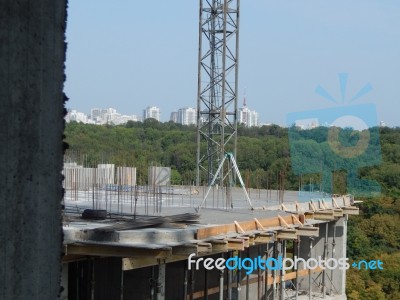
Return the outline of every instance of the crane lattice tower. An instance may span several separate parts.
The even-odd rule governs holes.
[[[200,0],[199,21],[198,83],[197,108],[197,165],[196,184],[198,185],[204,182],[210,184],[226,152],[231,152],[236,158],[237,130],[237,108],[239,53],[239,14],[240,0],[231,1],[227,0]],[[215,183],[224,185],[223,178],[229,178],[228,173],[231,168],[222,168]]]

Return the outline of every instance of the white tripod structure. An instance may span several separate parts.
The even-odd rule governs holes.
[[[214,183],[217,178],[219,173],[222,168],[225,161],[227,159],[231,162],[234,169],[239,180],[245,195],[248,203],[251,209],[253,210],[253,207],[251,201],[249,197],[238,168],[236,161],[233,154],[229,152],[225,153],[224,157],[219,166],[215,174],[214,175],[202,202],[197,208],[196,210],[198,213],[203,206]]]

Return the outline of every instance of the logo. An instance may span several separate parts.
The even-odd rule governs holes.
[[[334,104],[333,108],[290,113],[287,116],[287,124],[289,128],[289,138],[292,168],[295,175],[316,174],[322,174],[321,184],[312,189],[325,193],[332,194],[332,172],[340,170],[345,171],[347,175],[347,192],[359,196],[371,196],[380,194],[380,185],[375,181],[360,178],[360,169],[381,164],[381,152],[378,123],[376,117],[376,107],[373,103],[361,104],[352,104],[373,90],[372,85],[368,83],[361,87],[357,93],[350,98],[346,96],[348,78],[348,74],[339,74],[340,94],[340,99],[336,99],[324,88],[319,84],[316,89],[316,93]],[[308,195],[303,190],[300,194],[301,199]],[[311,186],[306,188],[311,191]]]
[[[346,270],[350,268],[350,266],[357,269],[383,269],[383,262],[374,260],[368,262],[364,260],[358,262],[354,262],[351,266],[348,262],[349,258],[338,258],[340,259],[330,258],[325,260],[321,257],[305,259],[294,256],[294,258],[283,258],[282,256],[278,256],[278,258],[270,258],[264,259],[260,256],[252,258],[241,258],[236,256],[228,259],[221,258],[215,259],[209,257],[207,258],[200,257],[195,259],[196,253],[191,253],[188,258],[188,269],[190,270],[194,269],[199,270],[201,266],[207,270],[211,270],[215,268],[221,270],[227,269],[230,270],[245,270],[247,275],[258,269],[263,270],[290,270],[305,269],[314,270],[318,268],[324,270],[326,269],[331,270],[335,269]]]

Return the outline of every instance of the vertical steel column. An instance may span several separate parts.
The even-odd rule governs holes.
[[[262,276],[261,269],[259,268],[257,268],[257,279],[258,277],[257,286],[257,295],[258,299],[261,299],[262,297],[262,292],[261,279],[263,278]],[[257,248],[257,253],[258,257],[261,257],[261,251],[260,246],[261,248],[260,244]]]
[[[94,258],[92,258],[90,259],[91,273],[91,280],[90,284],[91,288],[91,300],[94,300],[95,298],[95,267]]]
[[[165,298],[165,280],[166,264],[163,262],[158,265],[157,290],[157,295],[156,299],[159,300],[164,300]]]
[[[325,265],[327,260],[328,254],[328,237],[329,223],[325,223],[325,233],[324,250],[324,255]],[[326,291],[327,277],[326,279],[327,274],[326,265],[325,268],[323,271],[323,291],[323,298],[326,298]]]
[[[311,283],[312,280],[311,279],[312,273],[311,275],[311,270],[309,270],[309,277],[308,275],[309,283],[309,300],[313,299],[312,298],[312,294]],[[312,256],[313,240],[312,236],[311,238],[310,236],[310,249],[309,258],[313,257]]]
[[[299,299],[298,298],[298,290],[299,286],[298,281],[299,281],[298,274],[298,265],[299,264],[295,265],[296,269],[296,283],[295,300]],[[300,257],[300,242],[301,240],[299,236],[295,243],[296,251],[296,256],[299,257]]]
[[[283,265],[281,270],[280,285],[280,296],[281,300],[284,300],[285,298],[285,283],[284,278],[285,272],[284,267]],[[285,260],[286,256],[286,240],[282,240],[281,245],[281,253],[283,261]]]
[[[124,271],[121,266],[121,287],[120,296],[120,300],[123,300],[124,296]]]
[[[334,259],[335,259],[335,250],[336,240],[335,242],[336,234],[336,222],[335,222],[333,230],[333,236],[332,245],[332,249],[331,258]],[[333,267],[331,270],[331,282],[329,295],[332,296],[333,284]]]
[[[274,270],[272,272],[273,279],[272,294],[272,299],[275,300],[276,292],[276,268],[274,268]],[[276,241],[274,241],[273,250],[273,258],[277,259],[277,250],[278,242]]]
[[[199,0],[199,28],[198,35],[199,39],[198,56],[198,79],[197,102],[197,125],[196,123],[197,129],[197,151],[196,160],[197,164],[196,169],[196,186],[199,186],[201,184],[200,171],[199,162],[200,164],[200,150],[201,136],[200,131],[201,113],[200,115],[201,102],[200,98],[201,94],[201,90],[202,84],[201,85],[202,76],[201,78],[202,71],[201,73],[202,65],[201,67],[202,55],[202,22],[203,0]]]
[[[207,300],[208,298],[208,271],[205,267],[204,269],[204,299]]]
[[[229,300],[232,299],[232,276],[233,270],[227,270],[227,292],[228,298]],[[229,258],[233,257],[233,253],[231,250],[228,254],[228,258]]]
[[[234,116],[233,114],[234,122],[234,137],[233,135],[234,141],[234,147],[233,152],[235,159],[237,156],[237,131],[238,119],[237,121],[238,113],[238,104],[237,100],[238,90],[238,86],[239,80],[238,76],[239,72],[239,31],[240,25],[239,27],[240,21],[240,0],[237,0],[237,4],[236,11],[237,9],[236,30],[236,43],[235,48],[236,58],[235,79],[235,93],[236,99],[234,102]],[[236,174],[234,174],[234,178],[236,178]]]
[[[236,276],[236,280],[237,288],[236,286],[237,292],[237,300],[240,300],[241,283],[241,272],[238,270],[237,269]],[[240,255],[241,252],[239,250],[238,255],[238,259],[242,258],[241,257],[241,253]]]
[[[188,290],[188,267],[186,262],[184,265],[184,282],[183,299],[186,300],[187,300]]]
[[[246,274],[246,300],[249,300],[249,274]],[[246,257],[249,258],[250,258],[250,250],[251,249],[247,248],[246,253]]]
[[[194,269],[191,269],[190,274],[190,300],[192,300],[195,298],[193,297],[195,282],[195,274]]]
[[[226,37],[227,39],[227,21],[228,5],[228,1],[224,0],[223,9],[223,33],[222,42],[223,46],[222,47],[222,70],[224,70],[222,73],[222,86],[221,103],[220,120],[221,118],[220,125],[220,150],[219,148],[220,162],[225,158],[225,124],[226,110],[225,105],[226,99],[225,95],[226,85],[226,60],[227,42]],[[221,168],[220,171],[221,188],[223,189],[224,168]],[[224,194],[222,191],[222,203],[225,203],[224,198]]]
[[[223,300],[224,288],[224,272],[222,269],[220,272],[219,292],[219,300]],[[228,271],[229,273],[229,270]]]
[[[264,291],[264,300],[267,300],[268,298],[268,267],[266,264],[264,272],[265,275],[264,278],[264,286],[265,284]],[[268,247],[266,252],[265,250],[265,259],[266,261],[269,257],[269,251]]]

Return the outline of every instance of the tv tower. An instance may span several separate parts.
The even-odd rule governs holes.
[[[240,0],[200,0],[199,21],[198,83],[197,106],[197,159],[196,182],[197,186],[205,181],[209,186],[212,182],[224,187],[224,180],[228,180],[232,168],[219,167],[229,152],[229,157],[236,157],[237,133],[237,108],[239,53],[239,14]]]

